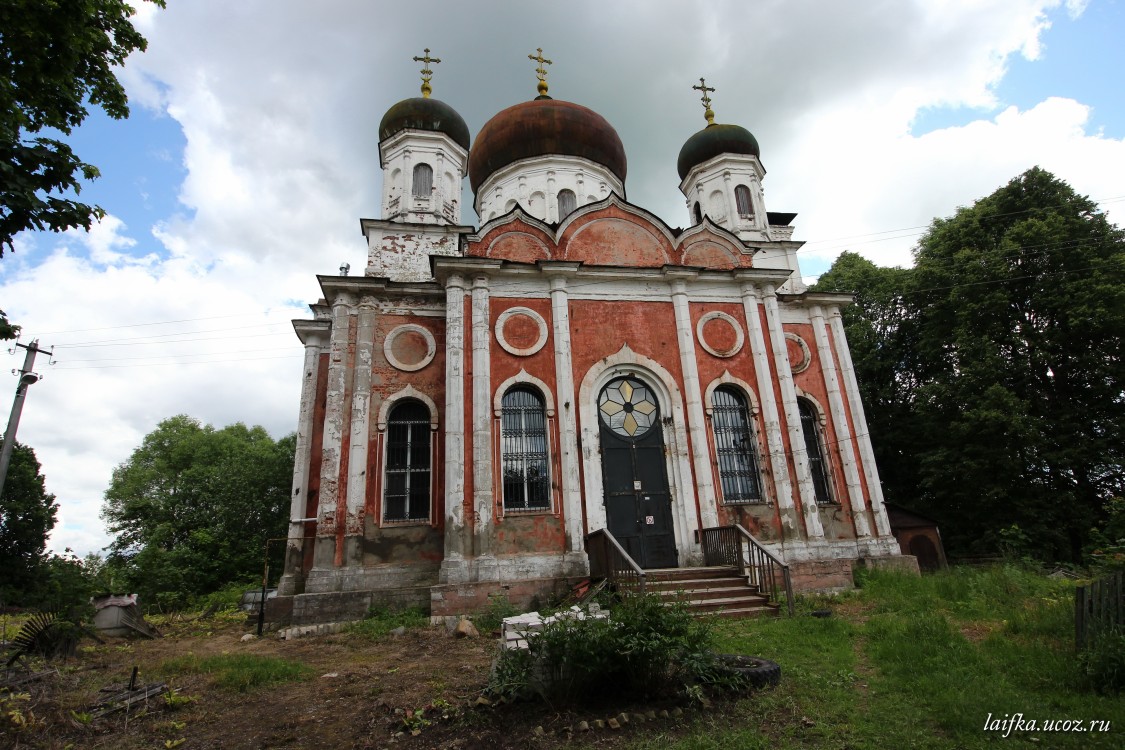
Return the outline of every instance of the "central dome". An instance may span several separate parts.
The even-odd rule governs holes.
[[[616,131],[605,119],[590,109],[574,103],[542,97],[504,109],[486,123],[479,133],[469,155],[469,170],[470,184],[474,193],[494,173],[520,160],[549,155],[563,155],[584,158],[604,166],[624,182],[626,174],[626,159],[622,143]]]

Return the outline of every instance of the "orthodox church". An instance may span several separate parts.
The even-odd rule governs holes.
[[[607,531],[641,569],[700,566],[702,530],[737,524],[789,565],[797,589],[849,588],[855,564],[908,564],[891,532],[840,312],[850,296],[809,292],[801,280],[792,214],[766,210],[760,144],[743,126],[716,123],[707,85],[699,79],[707,126],[686,138],[677,162],[688,227],[675,228],[625,198],[627,163],[623,144],[610,122],[584,106],[549,97],[542,49],[535,56],[539,96],[496,113],[473,139],[456,110],[431,96],[432,57],[425,50],[422,95],[392,105],[379,124],[383,219],[361,219],[369,254],[363,275],[318,276],[324,299],[312,305],[313,319],[293,321],[305,354],[288,548],[274,616],[299,623],[361,616],[372,603],[420,605],[439,616],[473,612],[500,593],[519,606],[564,590],[590,574],[589,534]],[[462,224],[461,187],[468,176],[480,227]]]

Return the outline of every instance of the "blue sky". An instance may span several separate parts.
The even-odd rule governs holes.
[[[767,209],[797,213],[795,238],[807,243],[799,254],[806,277],[822,273],[845,248],[885,265],[905,265],[923,228],[1038,164],[1098,200],[1115,220],[1125,204],[1125,107],[1120,78],[1125,12],[1121,0],[905,0],[893,3],[832,3],[815,0],[577,1],[536,8],[512,1],[438,2],[422,21],[407,5],[348,0],[194,1],[159,10],[141,1],[136,24],[150,41],[148,53],[131,57],[121,74],[134,114],[127,122],[111,121],[96,110],[71,139],[77,153],[103,171],[81,194],[110,213],[91,233],[25,234],[0,262],[0,307],[31,337],[56,348],[58,364],[39,368],[46,377],[30,390],[18,438],[35,447],[61,511],[52,546],[94,552],[109,542],[98,512],[112,471],[162,419],[182,412],[219,426],[242,420],[281,435],[295,428],[303,352],[289,324],[320,296],[314,276],[367,263],[358,218],[378,218],[380,182],[376,128],[383,111],[419,90],[417,55],[427,46],[442,60],[434,75],[434,95],[459,110],[474,134],[499,109],[535,96],[535,78],[526,56],[540,46],[551,60],[551,94],[598,110],[619,131],[628,157],[627,198],[677,227],[689,222],[674,166],[679,148],[704,123],[694,83],[706,76],[719,121],[745,125],[762,145]]]
[[[1122,43],[1122,34],[1125,30],[1125,5],[1117,0],[1090,3],[1077,18],[1071,18],[1064,6],[1050,12],[1051,27],[1040,35],[1041,50],[1039,59],[1029,60],[1017,55],[1008,60],[1006,73],[994,89],[1000,106],[1014,105],[1027,110],[1050,96],[1071,97],[1093,108],[1089,127],[1115,139],[1125,137],[1125,98],[1120,84],[1105,74],[1111,71],[1125,71],[1125,47]],[[988,112],[970,108],[933,107],[921,110],[911,131],[916,135],[952,126],[964,126]]]

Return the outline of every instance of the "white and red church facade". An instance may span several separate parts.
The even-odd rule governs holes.
[[[678,162],[690,227],[678,230],[625,199],[626,162],[621,141],[609,123],[588,108],[547,97],[542,75],[539,98],[505,109],[486,124],[471,146],[467,127],[451,107],[425,94],[392,106],[380,125],[384,219],[360,221],[370,249],[364,275],[320,276],[323,294],[312,319],[293,322],[306,350],[286,569],[280,586],[281,616],[298,623],[359,616],[373,603],[421,604],[437,617],[479,610],[497,593],[520,605],[563,591],[590,573],[585,537],[606,528],[644,569],[701,565],[700,529],[738,523],[790,565],[797,588],[848,587],[855,562],[906,563],[890,530],[840,311],[849,296],[808,292],[799,275],[791,215],[765,211],[759,145],[745,128],[712,123],[686,141]],[[460,184],[469,176],[481,227],[461,225]]]

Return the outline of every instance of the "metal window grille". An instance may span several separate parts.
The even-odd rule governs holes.
[[[802,430],[809,462],[810,471],[814,486],[816,502],[820,504],[830,504],[832,500],[829,488],[827,473],[827,466],[820,438],[819,421],[813,406],[806,399],[798,399]]]
[[[557,197],[558,205],[558,217],[560,221],[567,216],[577,208],[576,194],[568,189],[564,189],[559,192]]]
[[[757,502],[761,500],[761,489],[759,467],[756,445],[746,401],[739,392],[724,387],[716,389],[712,398],[712,420],[723,500],[726,504]]]
[[[749,217],[753,215],[753,211],[750,191],[748,187],[740,184],[735,189],[735,195],[738,212],[740,216]]]
[[[413,171],[412,194],[416,197],[427,198],[431,197],[433,186],[433,171],[429,164],[420,163],[415,166]]]
[[[503,397],[501,407],[501,442],[504,510],[508,512],[550,509],[550,492],[547,441],[547,426],[543,399],[538,393],[528,388],[519,387],[509,390]]]
[[[431,434],[429,409],[417,400],[404,400],[391,409],[386,430],[386,459],[383,519],[387,522],[424,521],[430,518],[431,462]]]

